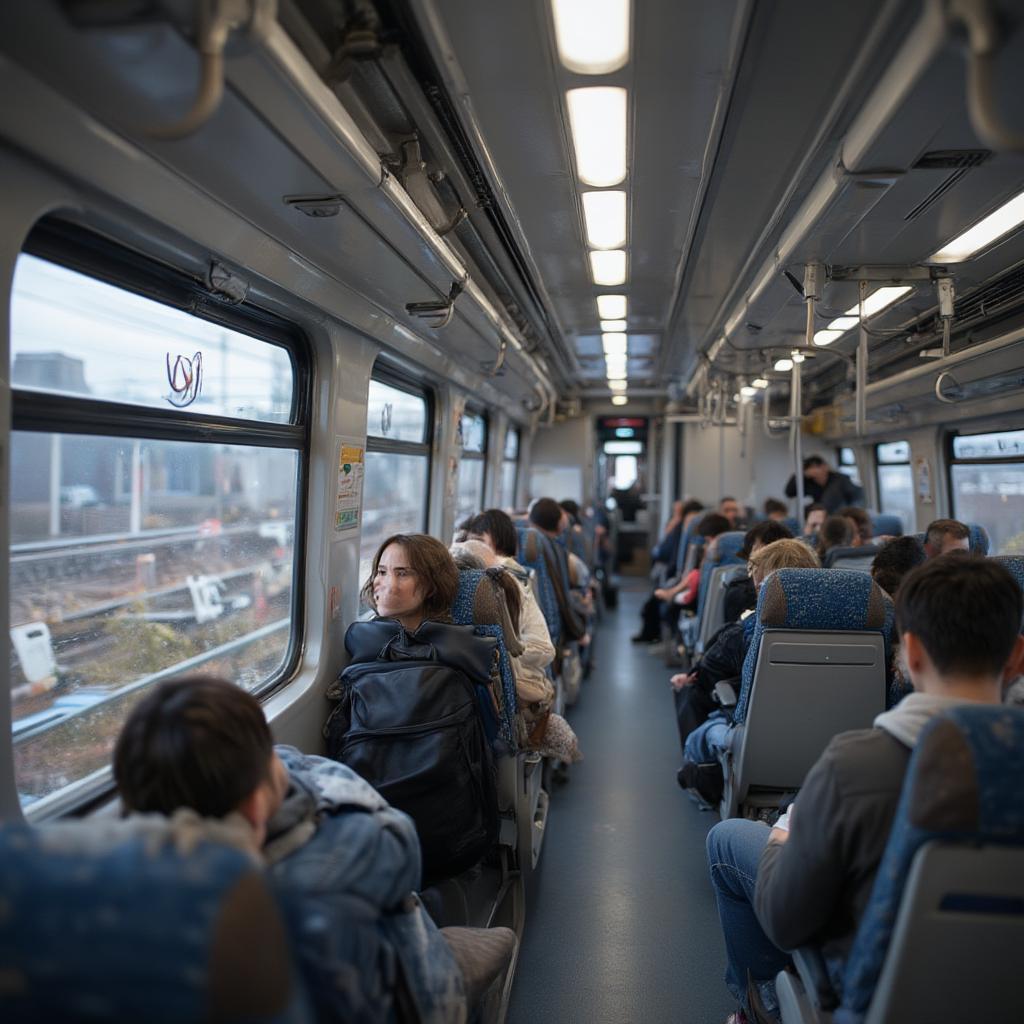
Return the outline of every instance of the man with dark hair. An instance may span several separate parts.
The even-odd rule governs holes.
[[[725,624],[737,622],[743,612],[756,606],[756,590],[748,574],[742,572],[729,582],[726,587],[723,610]],[[736,557],[746,560],[762,547],[782,539],[792,539],[792,532],[783,523],[769,519],[754,526],[745,535],[743,547]]]
[[[719,823],[707,835],[708,859],[727,948],[726,984],[749,1013],[747,972],[769,1012],[777,1007],[772,979],[789,962],[785,951],[813,941],[821,943],[828,958],[841,960],[846,956],[869,897],[888,838],[912,750],[926,723],[941,711],[966,703],[999,704],[1004,678],[1017,669],[1024,645],[1019,632],[1024,599],[1017,581],[997,562],[972,556],[937,557],[909,573],[896,595],[896,621],[902,657],[915,689],[892,710],[879,715],[871,729],[842,733],[834,738],[808,774],[791,810],[771,830],[764,823],[736,818]]]
[[[673,586],[656,589],[654,593],[658,600],[684,606],[691,605],[696,602],[701,570],[697,567]],[[703,560],[714,556],[715,547],[714,542],[717,537],[731,530],[731,524],[726,517],[718,513],[708,513],[700,521],[697,527],[697,535],[705,539]],[[677,595],[683,595],[681,599],[677,599]]]
[[[966,552],[970,550],[970,532],[965,523],[952,519],[939,519],[930,523],[925,532],[924,549],[929,559],[958,550]]]
[[[850,520],[853,528],[853,535],[852,546],[860,546],[871,543],[873,536],[873,529],[870,517],[864,508],[853,506],[848,506],[840,509],[837,514]]]
[[[420,881],[420,846],[411,819],[395,809],[347,766],[285,746],[275,748],[260,703],[243,689],[217,677],[196,675],[160,684],[147,693],[130,713],[115,746],[113,767],[124,814],[142,813],[222,819],[222,830],[262,861],[287,907],[291,942],[320,1020],[404,1019],[402,1008],[410,1001],[434,1024],[467,1018],[467,1001],[479,997],[477,979],[500,970],[516,941],[507,929],[459,929],[438,931],[413,894]]]
[[[895,595],[903,578],[913,569],[924,562],[927,557],[922,545],[915,536],[908,535],[891,539],[882,546],[872,561],[871,574],[876,583],[891,596]]]
[[[864,491],[844,474],[833,472],[821,455],[813,454],[803,460],[804,484],[804,495],[813,502],[822,504],[828,513],[833,513],[843,506],[862,506],[864,502]],[[796,496],[796,480],[793,474],[785,487],[785,496],[792,498]]]
[[[807,539],[816,539],[818,534],[828,515],[824,505],[816,502],[806,506],[803,533],[803,537]]]
[[[528,517],[530,524],[550,537],[559,537],[568,521],[568,516],[564,509],[553,498],[541,497],[531,503],[528,510]]]
[[[788,510],[786,505],[780,500],[773,498],[767,498],[764,504],[764,514],[767,519],[780,522],[788,517]]]
[[[726,496],[719,501],[718,513],[728,521],[730,530],[735,530],[740,528],[741,524],[741,508],[736,499],[730,496]]]

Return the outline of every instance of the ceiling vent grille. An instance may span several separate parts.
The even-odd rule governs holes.
[[[954,323],[963,324],[986,320],[1007,312],[1020,305],[1024,305],[1024,263],[986,285],[976,289],[955,302],[954,310],[955,314]]]
[[[991,156],[991,150],[940,150],[928,152],[921,156],[913,166],[913,170],[949,170],[950,172],[936,188],[905,216],[905,220],[909,221],[918,217],[967,174],[969,170],[986,162]]]

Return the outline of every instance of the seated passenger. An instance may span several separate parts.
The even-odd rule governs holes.
[[[828,514],[823,504],[811,503],[806,510],[803,532],[802,536],[808,540],[816,539],[819,532]]]
[[[767,520],[778,522],[784,521],[788,516],[788,507],[781,501],[774,498],[767,498],[764,504],[764,515]]]
[[[724,517],[729,522],[729,529],[734,531],[743,528],[742,514],[742,510],[736,499],[730,496],[721,497],[718,508],[718,514]]]
[[[551,711],[555,696],[554,686],[544,670],[554,659],[555,652],[541,611],[529,589],[529,577],[513,559],[514,571],[503,564],[503,560],[485,541],[472,538],[452,547],[452,554],[458,568],[489,570],[501,586],[508,606],[508,613],[521,645],[521,654],[510,657],[518,701],[518,710],[522,726],[519,736],[521,746],[566,763],[573,763],[582,760],[576,735],[565,719]]]
[[[560,566],[551,566],[551,580],[558,602],[562,626],[562,645],[575,641],[583,643],[590,642],[586,630],[585,616],[577,612],[572,600],[573,596],[565,585],[566,579],[572,585],[573,576],[578,579],[585,573],[589,580],[589,572],[576,555],[569,550],[564,535],[569,525],[569,514],[552,498],[544,497],[533,500],[529,507],[528,518],[530,526],[554,542],[553,546],[556,557],[563,560]]]
[[[715,557],[715,538],[731,530],[730,521],[724,516],[717,513],[709,513],[702,518],[697,528],[697,534],[705,539],[705,545],[696,568],[673,585],[656,589],[653,596],[660,602],[669,603],[668,615],[674,615],[672,604],[692,609],[696,608],[701,575],[700,567],[703,562]]]
[[[872,543],[873,539],[873,529],[870,517],[865,509],[853,506],[849,506],[840,509],[837,514],[850,520],[853,531],[851,546],[857,547]]]
[[[746,571],[733,578],[726,586],[723,613],[724,624],[738,621],[744,612],[751,610],[756,606],[757,595],[756,588]],[[769,519],[754,526],[746,533],[743,547],[736,557],[748,560],[751,554],[769,544],[781,539],[792,539],[792,532],[781,522]]]
[[[929,559],[953,551],[970,551],[970,531],[966,524],[953,519],[939,519],[930,523],[925,532],[924,549]]]
[[[833,547],[850,547],[853,537],[853,525],[851,520],[839,515],[830,515],[823,524],[817,536],[816,551],[823,564],[827,554]]]
[[[346,766],[284,746],[275,747],[260,705],[250,694],[226,681],[208,676],[192,676],[161,684],[145,695],[128,717],[115,747],[113,768],[124,814],[187,814],[223,820],[264,866],[283,900],[293,949],[320,1021],[403,1021],[409,1004],[419,1007],[435,1023],[467,1019],[465,980],[471,981],[481,965],[468,961],[474,935],[481,939],[476,956],[488,958],[491,942],[511,953],[515,937],[507,930],[449,929],[449,945],[412,894],[419,885],[420,849],[413,824]]]
[[[753,632],[756,616],[750,615],[742,622],[725,627],[703,658],[696,671],[688,675],[673,677],[673,688],[694,690],[690,698],[697,710],[686,707],[686,736],[682,735],[683,723],[680,718],[680,730],[684,745],[684,765],[677,777],[684,788],[690,788],[684,781],[691,777],[686,765],[713,762],[727,743],[732,722],[731,711],[718,709],[711,696],[718,681],[738,678],[742,673],[743,665]],[[799,540],[783,539],[763,546],[750,556],[747,569],[757,590],[772,572],[784,568],[820,568],[820,563],[814,552]],[[682,701],[677,701],[677,715]],[[696,724],[690,727],[689,723],[696,720]]]
[[[880,587],[893,598],[905,575],[925,561],[927,556],[922,545],[914,535],[909,535],[891,539],[883,545],[875,556],[871,568],[871,576]]]
[[[945,709],[966,703],[999,704],[1004,676],[1024,651],[1021,634],[1022,591],[1004,567],[980,557],[938,558],[910,572],[897,594],[896,617],[903,659],[915,688],[897,707],[876,717],[873,728],[836,735],[809,773],[791,809],[773,828],[759,821],[732,819],[716,824],[707,837],[708,859],[727,951],[726,985],[744,1008],[732,1019],[743,1021],[751,1010],[747,981],[748,974],[765,1009],[777,1013],[773,978],[789,961],[785,952],[810,942],[821,943],[832,962],[846,956],[872,888],[900,796],[903,779],[914,745],[926,722]]]

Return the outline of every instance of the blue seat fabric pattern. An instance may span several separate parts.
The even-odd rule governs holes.
[[[486,574],[483,570],[462,570],[459,574],[457,595],[452,607],[452,617],[455,624],[473,626],[475,634],[494,638],[497,643],[503,702],[503,712],[500,723],[500,734],[513,750],[516,746],[516,730],[517,699],[514,676],[507,650],[502,626],[496,623],[474,623],[473,611],[476,592]]]
[[[1014,555],[1007,555],[1005,556],[993,556],[993,561],[999,562],[1013,577],[1024,592],[1024,556]],[[1024,624],[1023,622],[1021,632],[1024,632]]]
[[[904,528],[901,517],[899,515],[888,513],[879,513],[871,516],[872,527],[874,536],[902,536]]]
[[[736,556],[743,546],[745,535],[744,531],[733,531],[720,535],[717,539],[717,551],[715,559],[706,559],[701,568],[700,582],[696,617],[698,622],[701,620],[710,589],[709,582],[713,569],[720,567],[743,564],[743,560]]]
[[[988,533],[982,525],[974,523],[968,523],[967,525],[969,532],[969,546],[972,553],[985,556],[989,555],[990,545],[990,539]]]
[[[836,1024],[861,1024],[879,979],[914,856],[924,843],[935,839],[979,843],[1024,845],[1024,710],[999,706],[971,705],[953,708],[932,720],[922,732],[911,758],[889,839],[845,969],[841,1005],[834,1017]]]
[[[555,582],[551,579],[543,554],[542,542],[545,539],[530,527],[518,527],[517,532],[518,543],[516,559],[524,568],[535,571],[536,577],[536,596],[547,626],[553,644],[558,645],[561,635],[561,620],[557,597],[554,590]],[[535,558],[528,558],[526,553],[531,534],[536,534],[535,540],[537,550]]]
[[[889,675],[894,614],[892,602],[867,574],[853,570],[833,569],[828,570],[784,568],[773,572],[761,587],[755,614],[756,623],[743,667],[741,691],[732,717],[735,724],[745,721],[762,636],[766,629],[777,628],[830,631],[878,631],[884,637],[887,680]]]

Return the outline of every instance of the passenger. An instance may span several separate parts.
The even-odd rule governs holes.
[[[957,550],[970,551],[970,532],[965,523],[952,519],[938,519],[929,524],[925,533],[924,548],[927,556],[931,558]]]
[[[684,764],[677,777],[684,788],[692,788],[687,763],[695,765],[714,761],[728,743],[732,720],[730,711],[718,710],[711,696],[717,682],[740,677],[757,618],[752,615],[743,621],[724,628],[702,659],[696,671],[687,675],[673,677],[672,684],[675,690],[693,689],[685,705],[686,719],[680,722],[681,738],[684,744]],[[748,571],[757,591],[772,572],[784,568],[821,568],[816,554],[805,544],[795,539],[783,539],[767,544],[749,556]],[[680,712],[681,701],[677,701],[677,717]],[[697,724],[691,729],[689,723],[695,720]]]
[[[729,497],[722,497],[719,503],[718,513],[728,520],[730,530],[737,530],[742,528],[741,508],[735,498]]]
[[[870,517],[865,509],[853,506],[848,506],[839,510],[837,514],[850,520],[853,530],[853,538],[850,546],[857,547],[872,543],[873,539],[873,527]]]
[[[672,514],[666,525],[660,540],[652,552],[652,561],[663,564],[671,570],[676,564],[679,553],[678,547],[687,526],[695,514],[704,510],[701,502],[691,499],[686,501],[680,500],[673,502]]]
[[[846,475],[832,471],[825,460],[819,455],[815,454],[806,458],[803,463],[805,496],[813,502],[822,504],[828,513],[834,513],[844,506],[862,506],[864,501],[864,491]],[[784,492],[787,497],[792,498],[797,495],[795,475],[790,477]]]
[[[757,591],[747,571],[738,575],[727,584],[725,591],[723,614],[723,624],[738,621],[743,613],[756,607]],[[768,544],[784,539],[792,539],[792,533],[783,523],[769,519],[754,526],[745,535],[743,547],[736,557],[748,560],[752,554]]]
[[[842,960],[848,953],[886,845],[911,753],[924,725],[939,712],[967,703],[999,704],[1003,679],[1024,653],[1024,639],[1020,635],[1023,593],[1003,566],[981,557],[938,558],[910,572],[897,594],[896,617],[903,658],[915,690],[895,708],[876,717],[873,728],[836,735],[809,773],[790,811],[772,829],[760,822],[734,818],[717,824],[707,836],[708,859],[727,951],[726,984],[743,1008],[732,1020],[744,1021],[751,1008],[747,983],[748,973],[766,1010],[777,1015],[773,978],[790,961],[785,952],[810,942],[821,943],[829,960]]]
[[[771,520],[777,522],[783,522],[788,516],[788,507],[781,501],[774,498],[767,498],[764,504],[764,515],[767,520]]]
[[[543,615],[530,589],[529,574],[511,558],[505,560],[485,540],[472,538],[452,547],[452,554],[458,568],[482,569],[491,573],[502,588],[508,605],[508,611],[522,648],[520,655],[510,657],[521,719],[520,742],[523,747],[569,764],[582,760],[577,737],[565,718],[551,711],[555,697],[555,689],[545,671],[554,659],[555,653]]]
[[[893,598],[904,576],[926,560],[927,556],[922,545],[915,536],[909,535],[891,539],[884,544],[875,556],[871,568],[871,576],[880,587]]]
[[[656,589],[653,594],[658,601],[668,603],[670,613],[673,604],[695,609],[698,595],[701,573],[699,565],[672,586]],[[701,520],[697,528],[697,534],[705,539],[705,546],[701,558],[701,562],[715,557],[717,547],[714,543],[715,539],[722,534],[730,531],[731,525],[728,519],[719,513],[708,513]]]
[[[824,506],[818,503],[813,503],[807,506],[804,522],[803,537],[808,540],[815,540],[828,514]]]
[[[853,538],[854,528],[851,520],[839,515],[830,515],[825,521],[817,535],[816,551],[823,564],[827,554],[832,548],[850,546]]]
[[[559,550],[565,555],[564,571],[559,571],[558,567],[553,567],[551,574],[562,620],[562,640],[566,642],[577,641],[582,645],[589,643],[590,639],[587,629],[586,615],[577,612],[573,594],[564,589],[564,581],[567,576],[570,589],[582,585],[589,586],[589,571],[578,556],[569,550],[565,542],[565,533],[569,525],[569,515],[554,499],[543,497],[534,500],[529,507],[528,514],[530,525],[555,543],[556,556]]]
[[[495,940],[510,953],[515,939],[507,929],[439,931],[411,893],[419,885],[420,849],[414,825],[347,766],[282,745],[275,748],[260,704],[243,689],[216,677],[196,675],[161,684],[146,694],[129,716],[115,746],[113,767],[124,814],[182,814],[223,820],[223,830],[266,866],[272,882],[284,898],[293,948],[320,1021],[373,1021],[398,1019],[409,994],[401,992],[395,978],[403,977],[417,1006],[435,1023],[468,1018],[460,959],[471,974],[472,937],[482,938],[477,957]]]

